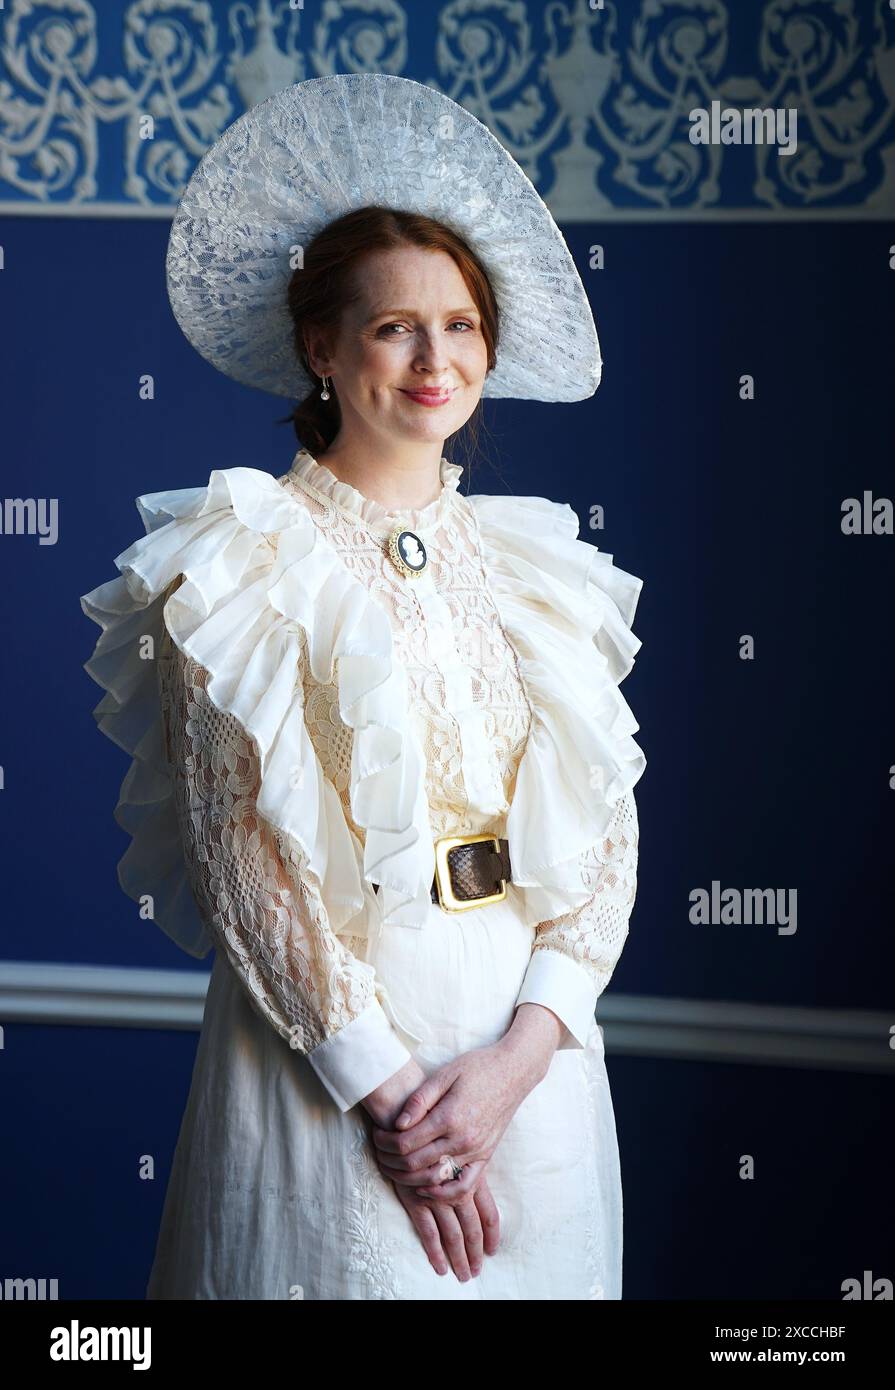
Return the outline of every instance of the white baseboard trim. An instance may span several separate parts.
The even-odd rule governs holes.
[[[895,1051],[890,1045],[893,1017],[887,1013],[608,993],[600,999],[596,1015],[604,1033],[607,1054],[649,1057],[658,1059],[722,1062],[895,1074]],[[0,1025],[19,1023],[191,1030],[200,1029],[209,972],[52,963],[0,961]]]

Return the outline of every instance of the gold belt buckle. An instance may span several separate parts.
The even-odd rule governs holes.
[[[496,851],[500,851],[499,837],[488,834],[475,834],[471,835],[442,837],[435,842],[435,877],[440,906],[446,911],[461,911],[501,901],[506,898],[506,879],[500,878],[501,887],[496,893],[470,899],[457,899],[452,887],[447,856],[449,851],[456,846],[492,840]]]

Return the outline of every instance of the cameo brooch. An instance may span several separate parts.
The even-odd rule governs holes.
[[[427,554],[424,544],[417,534],[409,530],[398,528],[389,536],[388,547],[389,557],[399,571],[409,577],[414,577],[422,573],[427,564]]]

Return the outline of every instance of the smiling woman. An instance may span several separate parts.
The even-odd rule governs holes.
[[[395,435],[443,441],[464,426],[474,446],[481,414],[480,402],[485,376],[496,364],[499,341],[499,310],[482,262],[456,233],[426,215],[381,207],[363,207],[332,221],[305,249],[302,267],[292,272],[287,295],[296,352],[314,380],[332,377],[334,386],[323,400],[319,388],[312,389],[290,415],[299,439],[317,456],[327,452],[329,468],[376,496],[381,487],[381,472],[369,452],[395,457]],[[347,417],[354,439],[365,444],[350,461],[333,443]],[[394,499],[399,506],[419,504],[413,496]],[[425,426],[419,415],[432,414]]]
[[[632,789],[645,767],[633,715],[618,690],[641,645],[630,629],[641,582],[581,539],[571,507],[541,497],[464,495],[444,444],[475,418],[484,394],[584,400],[599,381],[600,357],[588,301],[561,234],[522,170],[469,112],[419,84],[377,74],[304,82],[251,109],[201,161],[172,226],[168,268],[171,302],[192,342],[227,374],[301,401],[291,417],[303,446],[280,477],[246,466],[212,470],[208,483],[138,498],[147,533],[116,558],[121,575],[81,599],[103,631],[88,670],[108,692],[96,711],[101,728],[134,758],[115,815],[134,838],[118,873],[130,896],[152,895],[156,922],[191,955],[217,953],[147,1295],[161,1299],[402,1299],[611,1299],[621,1297],[622,1195],[615,1121],[595,1007],[623,947],[636,889],[638,822]],[[301,226],[314,227],[300,272],[290,252]]]

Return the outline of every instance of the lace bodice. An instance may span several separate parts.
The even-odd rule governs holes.
[[[280,482],[304,503],[328,542],[389,617],[397,659],[407,676],[410,716],[423,753],[426,793],[433,836],[490,832],[503,836],[517,769],[530,728],[531,713],[513,651],[502,630],[497,608],[486,580],[473,509],[457,489],[461,467],[441,461],[442,493],[428,507],[395,513],[334,477],[329,469],[303,451]],[[338,684],[319,684],[305,675],[305,711],[310,736],[325,771],[339,791],[345,813],[355,832],[348,795],[352,746],[351,731],[340,718]],[[389,560],[385,542],[399,522],[419,534],[427,548],[428,564],[422,576],[409,582]]]
[[[511,860],[510,904],[532,936],[532,955],[516,1002],[543,1004],[563,1023],[560,1048],[584,1047],[594,1024],[594,1008],[623,947],[635,894],[638,829],[633,788],[646,762],[632,735],[639,727],[618,689],[640,645],[630,626],[642,582],[578,536],[578,519],[569,506],[538,497],[459,494],[460,466],[441,460],[439,494],[426,506],[394,513],[339,478],[303,449],[281,479],[248,467],[212,470],[207,486],[148,494],[136,500],[148,533],[115,558],[120,576],[81,597],[82,609],[104,629],[86,669],[107,692],[94,712],[101,729],[133,756],[114,815],[133,840],[119,865],[119,882],[134,900],[152,893],[155,920],[184,950],[201,957],[214,945],[224,950],[258,1011],[309,1061],[338,1105],[347,1110],[405,1064],[419,1038],[399,1015],[372,963],[380,933],[430,927],[434,840],[453,833],[488,833],[507,839]],[[428,553],[423,573],[409,578],[390,559],[388,540],[400,528],[418,533]]]
[[[243,981],[254,1006],[293,1048],[309,1057],[338,1104],[348,1108],[409,1058],[404,1032],[395,1032],[387,991],[364,959],[367,939],[336,934],[300,846],[257,814],[260,767],[258,747],[233,716],[216,708],[207,693],[208,670],[175,648],[166,629],[157,662],[167,750],[190,883],[204,920]],[[302,501],[329,544],[389,615],[397,656],[406,670],[414,727],[424,755],[426,792],[433,834],[491,832],[504,835],[518,767],[532,725],[532,708],[488,582],[472,506],[455,490],[461,469],[442,460],[442,493],[430,506],[395,514],[338,479],[304,452],[279,483]],[[582,907],[539,925],[520,1002],[540,1002],[552,1007],[564,1023],[563,1047],[584,1044],[598,994],[606,987],[625,940],[636,891],[637,814],[630,790],[619,801],[606,835],[580,856],[581,885],[590,896]],[[314,680],[305,640],[299,665],[306,726],[324,775],[338,793],[347,824],[362,845],[365,831],[354,821],[349,797],[353,731],[341,718],[337,683]],[[399,522],[423,537],[429,557],[427,582],[407,581],[388,559],[384,541]]]

